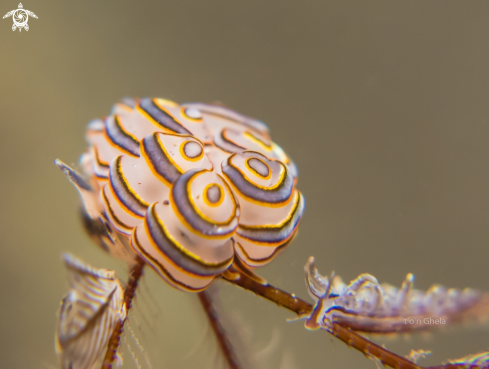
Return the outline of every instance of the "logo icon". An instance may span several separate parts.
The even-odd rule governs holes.
[[[29,16],[33,17],[37,19],[38,18],[33,12],[23,9],[23,7],[22,3],[19,3],[18,8],[9,12],[5,15],[4,14],[3,19],[12,16],[13,20],[13,24],[12,29],[14,32],[18,27],[19,33],[23,27],[27,32],[29,29],[29,27],[27,23],[28,21]]]

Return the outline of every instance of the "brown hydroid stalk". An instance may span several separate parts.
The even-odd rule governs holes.
[[[305,301],[267,283],[263,284],[248,275],[242,273],[237,269],[232,267],[222,276],[225,280],[240,287],[277,304],[277,305],[285,308],[300,316],[312,312],[313,306]],[[418,365],[379,346],[349,329],[338,325],[339,324],[333,324],[332,332],[328,332],[350,346],[361,352],[368,357],[372,357],[378,359],[383,365],[398,369],[422,369]],[[454,369],[453,366],[449,369]]]
[[[130,272],[128,283],[124,293],[124,304],[126,308],[126,318],[125,320],[119,321],[116,325],[107,345],[107,350],[102,365],[101,369],[112,369],[112,365],[115,359],[120,340],[120,337],[122,333],[124,324],[128,314],[131,307],[132,303],[138,283],[142,275],[143,269],[145,262],[138,255],[135,265]]]
[[[218,314],[214,307],[213,299],[210,293],[206,291],[198,293],[199,300],[207,316],[218,341],[221,350],[228,364],[230,369],[242,369],[231,343],[228,338],[226,331],[222,325],[218,317]]]

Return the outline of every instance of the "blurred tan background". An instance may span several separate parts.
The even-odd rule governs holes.
[[[29,19],[30,31],[11,32],[12,18],[0,20],[0,251],[0,368],[57,368],[53,335],[58,305],[67,288],[65,271],[59,256],[68,251],[99,267],[122,269],[122,265],[103,255],[84,235],[77,219],[78,195],[52,161],[57,157],[73,165],[85,147],[84,134],[87,121],[107,114],[112,104],[124,96],[156,96],[181,101],[219,101],[245,114],[259,118],[269,125],[273,138],[294,159],[300,170],[299,185],[307,203],[298,238],[281,257],[260,271],[270,282],[306,298],[302,264],[313,254],[323,275],[333,269],[347,281],[366,271],[381,280],[399,285],[408,271],[415,274],[417,287],[425,289],[434,283],[460,288],[468,286],[489,290],[489,103],[489,5],[488,1],[256,0],[78,1],[26,0],[23,7],[34,12],[40,19]],[[243,322],[239,332],[250,344],[259,368],[375,368],[375,364],[323,332],[307,332],[300,323],[285,323],[291,314],[234,287],[223,287],[221,297],[234,320]],[[149,271],[135,306],[136,318],[130,322],[155,368],[218,368],[217,350],[193,296],[172,290]],[[426,365],[489,348],[489,327],[466,330],[455,329],[439,334],[379,340],[403,356],[413,349],[433,349],[434,357],[421,363]],[[17,8],[17,1],[1,1],[0,15]],[[144,369],[148,367],[129,334],[125,335]],[[126,351],[124,369],[137,367]]]

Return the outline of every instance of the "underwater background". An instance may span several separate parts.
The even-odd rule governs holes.
[[[308,257],[314,254],[319,271],[328,275],[334,269],[346,282],[367,271],[381,281],[399,286],[409,271],[416,276],[415,286],[425,290],[436,282],[448,287],[489,289],[489,29],[487,1],[349,0],[336,1],[246,0],[86,1],[34,0],[22,4],[39,18],[29,18],[29,31],[12,31],[12,18],[0,20],[0,368],[58,368],[54,347],[54,332],[59,302],[67,291],[66,271],[59,256],[68,251],[97,267],[116,269],[123,282],[128,279],[121,262],[111,259],[92,244],[79,225],[77,193],[53,162],[56,157],[73,166],[86,148],[84,133],[89,120],[107,115],[115,102],[126,96],[166,98],[180,103],[192,101],[218,102],[268,124],[272,137],[299,166],[298,186],[307,201],[298,236],[283,254],[257,272],[271,283],[308,300],[302,269]],[[326,333],[305,331],[302,322],[285,323],[293,314],[234,286],[222,284],[219,295],[237,334],[247,345],[252,368],[375,368],[375,364]],[[134,319],[128,320],[145,353],[141,353],[128,329],[125,338],[143,369],[148,368],[145,354],[155,368],[224,368],[217,347],[195,296],[171,289],[148,268],[134,306]],[[403,356],[413,349],[432,349],[433,356],[419,364],[432,365],[489,348],[489,325],[449,328],[441,332],[374,339]],[[124,368],[137,368],[123,340]],[[17,8],[18,3],[4,0],[0,4],[1,15]]]

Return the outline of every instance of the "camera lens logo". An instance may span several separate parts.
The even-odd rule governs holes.
[[[28,21],[29,16],[33,17],[37,19],[38,18],[33,12],[23,9],[23,5],[19,2],[18,8],[9,12],[5,15],[4,14],[3,19],[12,16],[13,20],[13,24],[12,29],[14,31],[18,28],[20,33],[23,27],[27,32],[29,29],[29,27],[27,23]]]

